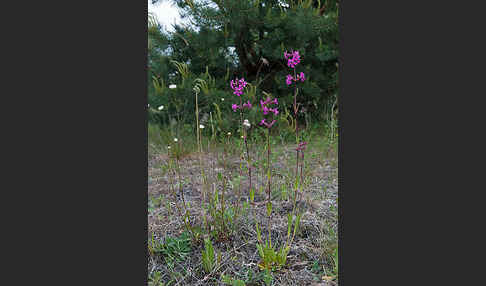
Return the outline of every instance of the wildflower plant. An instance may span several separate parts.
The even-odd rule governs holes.
[[[293,51],[289,54],[286,50],[284,53],[284,58],[287,59],[287,66],[293,70],[293,77],[290,73],[286,77],[286,84],[289,86],[293,84],[294,92],[294,102],[293,106],[294,112],[294,116],[296,140],[297,147],[296,150],[296,160],[294,192],[294,210],[298,190],[301,188],[303,181],[302,169],[303,167],[301,162],[300,166],[300,177],[299,174],[299,158],[300,156],[303,162],[304,156],[304,152],[307,142],[303,142],[301,143],[299,135],[298,120],[297,115],[298,117],[299,104],[297,100],[298,89],[297,84],[298,81],[303,82],[306,80],[304,72],[297,73],[296,67],[301,61],[300,55],[299,51]]]
[[[248,85],[244,78],[239,79],[238,78],[230,81],[230,86],[233,90],[233,94],[239,96],[239,105],[235,103],[232,106],[233,113],[239,110],[240,116],[240,134],[245,146],[246,152],[246,158],[248,171],[249,185],[249,191],[252,192],[251,166],[250,155],[248,145],[248,139],[247,132],[251,129],[251,124],[248,119],[243,119],[244,115],[244,111],[248,111],[252,109],[253,106],[248,99],[244,104],[242,96],[244,92],[244,88]],[[237,205],[237,210],[239,210],[240,192],[241,194],[241,181],[240,179],[239,186]],[[242,167],[240,163],[240,176],[241,178]]]
[[[271,152],[270,141],[270,130],[277,121],[273,118],[279,114],[277,106],[278,102],[277,98],[273,98],[267,96],[266,100],[260,100],[260,105],[263,118],[260,122],[259,125],[267,129],[267,201],[266,205],[268,220],[268,237],[264,242],[257,222],[256,228],[257,230],[257,237],[258,241],[257,246],[258,251],[262,260],[260,264],[259,263],[260,268],[268,270],[273,270],[277,267],[285,265],[288,252],[291,248],[285,244],[280,250],[276,250],[272,245],[271,238],[271,223],[272,213],[271,190],[271,167],[270,156]]]
[[[205,187],[207,184],[207,179],[206,175],[202,166],[202,161],[201,157],[202,149],[202,138],[201,129],[204,129],[204,125],[200,124],[199,116],[198,95],[200,93],[201,89],[207,89],[207,84],[203,79],[197,78],[195,81],[195,86],[194,84],[193,90],[195,93],[195,109],[196,125],[196,129],[198,149],[199,165],[201,174],[202,184]],[[203,202],[205,194],[203,191]]]
[[[277,98],[272,99],[269,95],[265,101],[261,100],[260,101],[261,108],[264,118],[260,121],[260,125],[267,129],[267,203],[268,225],[268,233],[271,246],[271,211],[272,207],[271,198],[271,167],[270,156],[271,152],[270,141],[270,128],[274,125],[277,120],[273,119],[279,112],[276,106],[274,105],[278,105],[278,101]],[[274,107],[270,106],[273,105]]]
[[[267,129],[267,201],[266,205],[268,220],[268,237],[264,242],[258,224],[256,225],[257,231],[257,249],[262,260],[259,264],[259,267],[268,271],[278,269],[286,264],[286,259],[300,223],[302,213],[295,214],[296,206],[295,202],[298,190],[302,183],[303,179],[303,164],[299,164],[299,157],[304,161],[304,151],[308,142],[301,142],[298,132],[297,117],[298,108],[297,97],[298,90],[296,84],[298,81],[302,82],[306,80],[304,72],[297,74],[296,67],[300,62],[300,55],[298,51],[294,51],[291,53],[284,52],[284,56],[287,60],[287,66],[293,69],[293,76],[289,74],[286,78],[287,85],[294,85],[294,106],[296,141],[297,142],[296,153],[297,159],[296,163],[294,200],[292,212],[288,214],[288,224],[287,238],[285,242],[279,249],[272,246],[271,235],[272,204],[271,199],[271,167],[270,156],[271,152],[270,139],[270,130],[276,122],[275,117],[279,114],[277,98],[272,98],[268,94],[266,100],[260,100],[260,105],[263,118],[260,122],[259,125]],[[299,176],[299,165],[300,167],[300,179]]]

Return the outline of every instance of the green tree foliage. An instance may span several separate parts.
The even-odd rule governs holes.
[[[298,120],[304,120],[304,114],[311,116],[312,120],[327,120],[337,107],[338,75],[338,0],[308,0],[294,1],[270,0],[173,0],[173,4],[179,8],[183,19],[189,19],[189,25],[175,25],[173,32],[164,31],[153,21],[149,21],[149,51],[148,55],[149,91],[149,103],[156,105],[165,104],[169,113],[174,115],[184,109],[186,114],[194,110],[194,94],[192,90],[193,82],[197,77],[209,82],[209,96],[201,96],[200,109],[202,114],[212,112],[213,116],[218,113],[215,102],[225,115],[231,112],[230,105],[236,102],[229,86],[229,80],[238,77],[243,77],[257,89],[255,106],[263,96],[263,91],[271,94],[279,99],[280,107],[285,114],[285,107],[290,110],[293,90],[286,85],[285,76],[291,72],[283,56],[284,51],[300,50],[301,62],[297,71],[303,71],[307,79],[301,86],[298,98],[304,111]],[[182,86],[182,76],[171,60],[187,64],[189,73]],[[175,105],[170,102],[170,93],[181,101],[179,110],[175,111]],[[166,88],[173,83],[179,87],[173,91]],[[195,116],[187,116],[184,122],[191,123]],[[163,120],[163,116],[155,115],[152,120]]]

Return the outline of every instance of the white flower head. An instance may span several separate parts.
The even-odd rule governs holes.
[[[169,84],[169,89],[175,89],[176,87],[176,85],[175,84],[171,84],[170,86]]]
[[[224,101],[224,98],[221,98],[221,101]]]
[[[246,127],[250,128],[251,126],[251,125],[248,119],[246,119],[243,121],[243,125]]]
[[[174,142],[178,142],[178,139],[176,138],[174,138]]]
[[[204,125],[200,124],[199,127],[200,129],[204,129]]]
[[[163,110],[164,106],[162,105],[158,107],[159,112],[161,110]]]
[[[168,147],[167,145],[167,149],[171,149],[171,148],[170,144]]]
[[[231,134],[231,132],[228,132],[227,135],[230,136]]]
[[[150,104],[148,104],[147,107],[150,108]]]

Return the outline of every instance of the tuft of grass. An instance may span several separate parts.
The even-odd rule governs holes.
[[[329,272],[333,272],[337,264],[337,256],[338,242],[337,223],[324,220],[321,225],[321,227],[320,248],[322,252],[322,256],[327,263],[328,268]]]
[[[148,285],[151,286],[165,286],[165,284],[162,280],[162,273],[159,271],[155,271],[150,275]]]
[[[202,253],[202,263],[203,269],[207,272],[205,273],[209,273],[215,268],[216,264],[216,260],[215,253],[212,243],[210,239],[206,239],[205,242],[205,248]]]
[[[170,268],[174,268],[175,263],[181,262],[185,260],[191,251],[191,239],[188,233],[184,232],[178,237],[167,237],[164,242],[159,241],[155,240],[153,236],[151,241],[149,243],[149,250],[152,254],[156,255],[158,254],[162,255],[166,263]]]

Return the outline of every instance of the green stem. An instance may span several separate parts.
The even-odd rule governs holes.
[[[252,183],[251,170],[251,166],[250,155],[247,140],[246,135],[245,137],[245,143],[247,155],[247,164],[249,180],[249,190],[253,189],[252,188]]]
[[[298,146],[300,142],[299,138],[298,121],[298,115],[297,96],[297,86],[295,82],[294,85],[294,112],[295,120],[296,140],[297,146]],[[297,181],[298,179],[299,159],[299,150],[296,150],[296,166],[295,177]],[[298,191],[298,185],[300,185],[300,181],[299,184],[296,184],[294,192],[294,209],[295,207],[295,203]],[[296,78],[296,70],[294,67],[294,78]]]
[[[268,183],[268,187],[267,194],[268,192],[267,207],[270,205],[271,201],[271,177],[270,158],[270,128],[267,128],[267,171]],[[270,244],[271,247],[271,212],[269,213],[268,224],[268,232]]]
[[[225,179],[223,177],[223,186],[221,200],[221,213],[222,225],[222,229],[221,233],[223,234],[225,233],[225,229],[224,216],[225,207],[224,200],[224,195],[225,191],[226,183]]]

